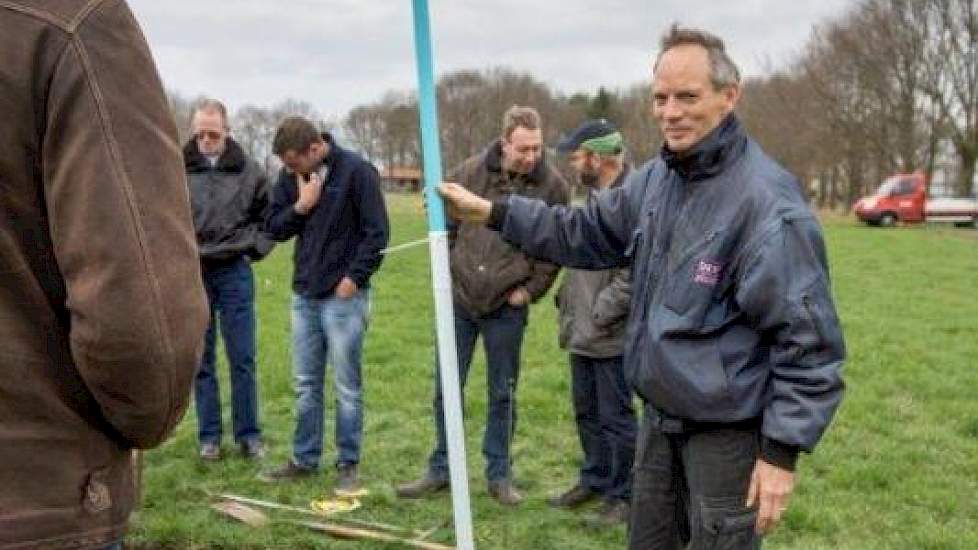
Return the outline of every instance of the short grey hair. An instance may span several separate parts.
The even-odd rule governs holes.
[[[227,110],[224,104],[219,100],[211,98],[204,98],[196,101],[191,111],[191,122],[198,112],[208,112],[220,114],[223,125],[226,129],[228,126]]]
[[[711,82],[716,90],[739,85],[741,78],[739,69],[727,53],[723,40],[711,33],[698,29],[681,27],[678,23],[674,23],[663,36],[660,43],[660,51],[653,66],[656,71],[663,55],[670,49],[684,45],[697,45],[703,47],[707,52],[711,67]]]

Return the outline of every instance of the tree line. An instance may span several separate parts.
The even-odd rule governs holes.
[[[738,115],[764,148],[800,178],[815,205],[822,208],[847,208],[891,173],[921,171],[955,194],[972,194],[978,159],[978,7],[975,0],[861,0],[848,11],[813,27],[807,43],[794,59],[763,76],[745,79]],[[500,66],[481,70],[462,70],[444,74],[437,83],[442,156],[446,171],[483,148],[499,135],[502,114],[512,103],[537,107],[544,120],[544,140],[549,146],[586,118],[604,117],[619,125],[628,145],[630,161],[638,164],[656,155],[662,143],[652,116],[649,82],[641,82],[625,88],[600,88],[592,93],[565,94],[529,74]],[[268,151],[276,126],[284,116],[299,114],[318,122],[379,167],[420,167],[421,161],[417,98],[413,92],[390,90],[374,102],[358,105],[339,120],[324,120],[309,103],[291,98],[271,107],[242,106],[233,113],[232,126],[235,137],[252,156],[267,166],[275,161]],[[177,121],[188,121],[190,101],[171,93]],[[188,122],[180,128],[186,138]]]

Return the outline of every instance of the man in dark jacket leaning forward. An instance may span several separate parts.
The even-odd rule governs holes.
[[[333,366],[336,392],[336,492],[357,493],[360,489],[358,466],[360,461],[363,429],[362,347],[369,320],[370,279],[380,266],[389,237],[388,218],[377,170],[362,157],[339,146],[329,133],[320,133],[310,120],[291,116],[282,122],[273,141],[273,151],[284,164],[272,193],[272,205],[266,228],[280,242],[296,236],[293,255],[294,263],[291,328],[294,384],[296,391],[296,421],[292,456],[283,466],[261,473],[261,479],[271,482],[285,481],[311,475],[319,468],[323,445],[324,376],[327,357]]]
[[[195,399],[200,457],[205,460],[219,460],[222,429],[215,346],[218,319],[230,368],[234,438],[244,457],[260,458],[264,452],[261,436],[256,375],[256,326],[254,277],[250,262],[260,260],[273,248],[274,241],[262,231],[269,202],[267,180],[262,170],[228,134],[227,108],[220,102],[209,98],[195,106],[192,116],[192,135],[183,151],[203,277],[209,300],[211,316],[205,339],[205,348],[195,383]]]
[[[451,235],[450,256],[455,312],[454,316],[460,381],[464,388],[478,335],[482,334],[486,355],[489,408],[483,443],[489,494],[502,504],[515,505],[522,501],[522,495],[512,486],[510,445],[516,419],[515,395],[520,365],[520,351],[527,320],[529,303],[542,297],[555,281],[559,267],[528,257],[482,225],[458,224]],[[504,114],[502,136],[481,153],[467,159],[455,173],[457,180],[474,193],[491,200],[511,193],[541,199],[547,204],[566,204],[570,198],[566,183],[544,159],[540,116],[535,109],[514,105]],[[436,373],[434,413],[437,433],[436,446],[429,459],[428,472],[419,480],[399,486],[397,492],[401,498],[417,498],[447,488],[449,479],[447,448],[440,382]]]
[[[794,485],[798,452],[813,450],[842,399],[843,337],[831,296],[825,249],[817,219],[808,209],[796,179],[766,155],[744,131],[733,112],[740,94],[739,74],[719,38],[704,32],[674,27],[665,35],[653,75],[653,111],[666,140],[660,155],[635,173],[622,187],[604,193],[584,209],[555,208],[516,195],[490,202],[448,182],[441,191],[458,217],[485,222],[528,253],[573,267],[598,270],[632,263],[632,298],[625,348],[626,376],[647,404],[638,443],[629,536],[631,549],[755,548],[782,517]]]

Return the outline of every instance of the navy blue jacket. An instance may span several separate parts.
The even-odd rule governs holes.
[[[683,159],[667,151],[634,173],[623,186],[602,193],[585,208],[548,207],[541,202],[514,196],[494,205],[491,224],[501,229],[503,237],[532,255],[575,268],[600,270],[633,263],[632,296],[625,346],[625,371],[636,392],[665,417],[680,420],[682,424],[727,424],[760,420],[763,455],[771,462],[792,467],[799,449],[811,450],[824,432],[842,398],[843,382],[839,371],[845,356],[843,336],[831,295],[825,250],[818,221],[806,206],[796,179],[768,157],[731,115]]]
[[[331,297],[336,286],[344,276],[348,276],[361,288],[368,288],[370,277],[380,266],[382,259],[381,250],[387,246],[389,237],[389,223],[377,171],[371,164],[357,155],[338,146],[328,133],[322,136],[330,146],[325,162],[328,172],[318,204],[306,215],[300,215],[293,208],[298,197],[296,175],[282,169],[273,191],[271,211],[265,229],[276,241],[285,241],[295,235],[293,291],[304,297],[318,299]]]

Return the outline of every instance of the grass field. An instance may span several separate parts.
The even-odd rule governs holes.
[[[815,454],[800,460],[798,489],[784,523],[765,545],[772,549],[978,549],[978,231],[918,227],[887,230],[860,227],[849,219],[832,217],[825,220],[835,291],[848,342],[847,396],[833,425]],[[361,475],[371,494],[351,517],[426,529],[451,519],[451,502],[447,496],[419,502],[400,501],[394,497],[393,484],[422,474],[434,435],[431,418],[433,327],[427,247],[422,246],[390,256],[374,279],[372,321],[365,349],[365,437]],[[576,549],[623,548],[625,528],[595,531],[582,525],[579,515],[547,508],[545,497],[574,483],[580,453],[570,407],[567,357],[556,347],[554,307],[545,299],[533,308],[524,346],[524,360],[518,393],[520,420],[514,445],[516,480],[529,498],[519,509],[503,509],[486,495],[480,446],[485,414],[485,370],[480,351],[467,387],[467,449],[476,539],[479,548]],[[237,458],[230,441],[227,371],[222,358],[226,460],[204,465],[196,457],[195,419],[191,409],[172,440],[146,456],[143,503],[126,543],[139,548],[395,548],[388,545],[337,541],[281,522],[259,529],[229,522],[210,510],[206,491],[228,492],[303,506],[328,494],[334,477],[330,467],[313,480],[271,487],[254,479],[259,465]],[[288,320],[292,247],[282,246],[257,267],[262,422],[271,451],[264,464],[279,464],[288,458],[293,423]],[[426,236],[425,220],[416,198],[392,196],[389,200],[394,245]],[[332,406],[327,412],[326,465],[334,460]],[[448,524],[431,539],[450,543],[454,533]]]

